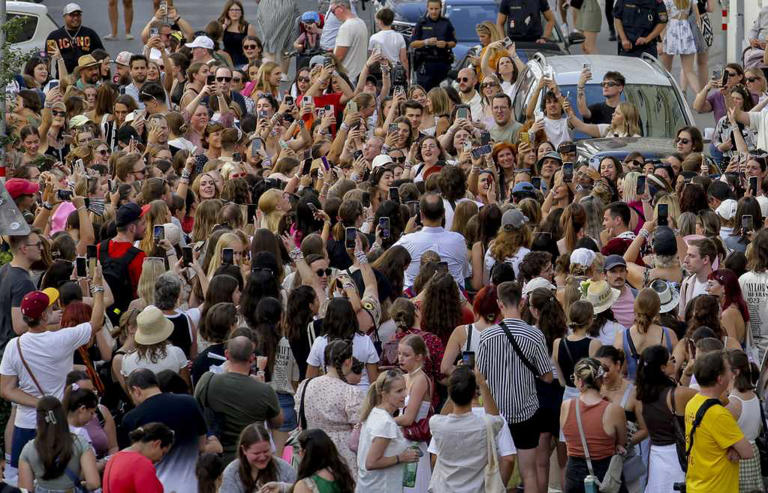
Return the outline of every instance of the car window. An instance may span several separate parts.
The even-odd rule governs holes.
[[[493,4],[459,5],[454,5],[448,4],[445,8],[445,17],[451,20],[456,32],[456,37],[458,41],[470,41],[477,42],[478,38],[476,26],[482,22],[487,21],[495,23],[498,9],[495,3]]]
[[[21,29],[9,36],[9,40],[12,44],[19,43],[31,40],[34,36],[37,27],[38,19],[36,16],[9,13],[7,17],[8,21],[15,18],[19,17],[23,18],[22,22]]]

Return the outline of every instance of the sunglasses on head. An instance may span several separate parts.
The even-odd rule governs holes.
[[[319,269],[316,271],[316,275],[319,277],[323,277],[325,276],[329,277],[331,275],[332,271],[330,268],[326,268],[324,269]]]

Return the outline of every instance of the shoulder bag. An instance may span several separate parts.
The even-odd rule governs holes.
[[[487,452],[487,462],[484,473],[484,493],[502,493],[506,492],[506,488],[503,482],[500,474],[496,446],[495,436],[491,422],[486,416],[485,419],[486,438]]]
[[[672,413],[672,418],[674,429],[676,451],[680,467],[684,473],[687,471],[686,439],[684,431],[681,426],[675,411],[675,399],[674,394],[677,387],[672,387],[668,395],[670,396],[671,402],[671,406],[669,406]]]
[[[595,476],[582,424],[580,413],[580,400],[578,397],[573,400],[575,407],[576,419],[589,473],[589,477],[598,485],[600,493],[618,493],[622,483],[622,473],[624,462],[624,456],[621,454],[614,454],[611,458],[608,469],[601,481]]]
[[[755,442],[760,455],[760,465],[762,476],[768,476],[768,431],[766,428],[766,420],[764,412],[762,400],[758,396],[759,408],[760,406],[761,426],[761,433],[756,437]]]

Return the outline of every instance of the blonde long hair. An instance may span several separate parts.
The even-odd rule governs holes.
[[[152,255],[155,246],[154,229],[154,225],[161,225],[170,222],[170,211],[165,201],[160,199],[150,202],[148,210],[144,215],[146,230],[143,238],[140,243],[139,248],[148,255]]]
[[[212,278],[217,269],[221,266],[222,262],[221,260],[222,254],[222,250],[225,248],[232,248],[238,242],[245,250],[246,246],[241,237],[235,233],[224,233],[219,239],[215,247],[207,272],[208,278]]]
[[[271,61],[263,62],[257,73],[254,89],[251,96],[255,96],[259,92],[264,92],[273,95],[277,94],[278,88],[274,87],[270,84],[269,79],[273,71],[280,66],[276,63]]]
[[[195,211],[194,222],[192,237],[194,241],[205,241],[216,223],[218,210],[223,206],[223,202],[218,199],[209,199],[201,202],[197,207]]]
[[[145,302],[147,306],[154,304],[154,298],[155,284],[159,276],[166,272],[164,261],[159,261],[153,257],[145,257],[142,266],[142,270],[137,289],[137,293],[141,300]]]
[[[264,215],[265,227],[273,233],[277,234],[279,229],[279,223],[284,214],[284,212],[277,209],[278,204],[282,197],[283,192],[278,189],[269,189],[262,194],[258,202],[258,208]]]
[[[400,379],[404,379],[403,373],[397,369],[392,369],[381,373],[376,380],[370,385],[363,404],[360,417],[360,422],[364,422],[368,417],[373,408],[379,405],[382,401],[383,392],[388,392],[392,389],[394,382]]]
[[[623,116],[623,122],[619,128],[614,128],[613,130],[618,131],[628,136],[640,135],[639,113],[636,106],[634,104],[627,102],[622,102],[617,106]]]

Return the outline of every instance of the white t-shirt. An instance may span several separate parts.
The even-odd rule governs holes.
[[[403,491],[403,473],[404,463],[390,467],[368,471],[365,466],[366,459],[374,438],[378,437],[390,439],[384,452],[383,457],[392,457],[404,451],[409,443],[404,437],[401,429],[390,415],[384,410],[377,408],[373,408],[361,428],[357,457],[358,479],[355,492],[360,493],[390,493]]]
[[[382,55],[386,57],[390,62],[393,65],[399,61],[400,50],[407,48],[403,36],[398,32],[390,29],[380,31],[372,35],[369,42],[369,49],[372,51],[378,49]]]
[[[545,133],[548,139],[556,149],[562,142],[571,140],[567,116],[559,119],[551,119],[547,117],[544,117],[544,127]]]
[[[335,47],[348,47],[348,50],[341,62],[350,79],[354,82],[364,67],[368,57],[368,32],[366,24],[362,19],[355,17],[351,17],[344,22],[339,29],[336,39]]]
[[[498,260],[493,257],[491,253],[493,242],[492,242],[486,251],[484,259],[484,267],[483,280],[484,284],[488,284],[490,281],[491,270]],[[513,268],[516,277],[519,277],[519,265],[522,260],[530,251],[530,249],[523,247],[519,247],[516,253],[512,256],[505,259],[504,262],[510,264]]]
[[[353,357],[366,364],[373,364],[379,362],[379,356],[371,339],[368,335],[356,333],[353,338]],[[307,359],[307,364],[317,367],[323,368],[325,364],[324,359],[324,354],[328,341],[326,336],[320,336],[314,341]],[[363,370],[361,381],[358,386],[365,390],[369,387],[369,381],[367,371]]]
[[[92,332],[90,323],[86,322],[70,328],[63,328],[57,331],[29,332],[10,340],[5,349],[0,366],[0,375],[18,376],[18,388],[26,393],[36,397],[43,397],[22,362],[18,352],[17,339],[19,339],[24,358],[42,389],[45,395],[52,395],[62,400],[66,376],[73,368],[73,353],[79,347],[89,342]],[[18,405],[15,421],[16,428],[36,429],[36,411],[34,407]]]
[[[748,271],[739,278],[739,282],[742,293],[748,307],[749,313],[749,330],[747,334],[747,341],[751,335],[753,346],[757,348],[759,358],[757,362],[759,364],[762,360],[768,348],[768,272],[763,272],[759,273]]]
[[[151,370],[156,374],[164,370],[171,370],[176,373],[186,366],[188,360],[182,349],[169,343],[166,347],[166,358],[158,358],[157,362],[153,362],[148,359],[139,359],[138,352],[134,352],[124,356],[122,364],[121,374],[127,378],[133,370],[140,368],[146,368]]]

